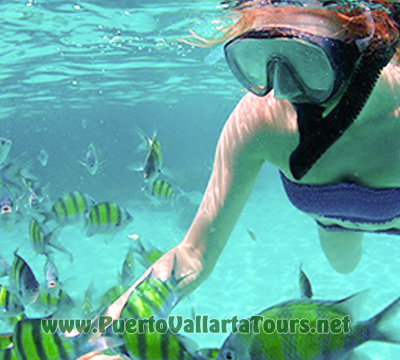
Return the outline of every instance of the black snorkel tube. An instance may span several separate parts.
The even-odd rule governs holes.
[[[323,117],[324,108],[318,105],[306,104],[294,104],[298,115],[298,125],[300,136],[299,144],[290,157],[290,169],[293,176],[296,180],[302,179],[323,154],[339,139],[356,118],[363,108],[371,93],[379,77],[382,70],[389,62],[393,56],[399,42],[399,38],[395,43],[388,45],[374,35],[360,59],[343,95],[335,108],[325,117]]]

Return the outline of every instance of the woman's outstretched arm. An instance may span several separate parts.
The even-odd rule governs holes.
[[[286,131],[293,132],[293,123],[288,125],[287,119],[295,120],[295,114],[290,105],[279,103],[270,94],[263,98],[258,98],[251,94],[247,94],[241,101],[229,118],[223,130],[218,143],[211,177],[197,213],[186,235],[180,244],[169,251],[148,269],[124,295],[109,307],[107,315],[118,318],[122,308],[130,294],[141,281],[153,270],[153,275],[164,281],[169,277],[173,269],[176,279],[183,279],[178,285],[184,296],[188,295],[204,281],[211,273],[244,207],[252,189],[258,174],[266,158],[266,144],[270,140],[276,142],[274,134],[278,128],[287,127]]]

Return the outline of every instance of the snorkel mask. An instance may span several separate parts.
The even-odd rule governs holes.
[[[300,180],[352,123],[363,108],[377,81],[381,71],[393,57],[399,38],[393,43],[385,43],[376,33],[370,9],[364,6],[359,16],[363,17],[368,30],[365,36],[349,40],[340,38],[340,32],[322,29],[329,28],[328,24],[321,22],[317,15],[313,18],[312,9],[296,9],[292,6],[272,23],[268,22],[263,26],[247,32],[228,42],[224,47],[226,59],[233,73],[245,88],[258,96],[264,96],[273,89],[275,98],[290,101],[296,109],[298,116],[298,125],[300,136],[299,144],[290,157],[290,168],[294,178]],[[327,12],[334,10],[322,9],[313,12],[323,11]],[[294,15],[289,22],[291,10]],[[299,21],[299,13],[302,17]]]

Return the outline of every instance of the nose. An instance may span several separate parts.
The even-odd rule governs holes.
[[[285,64],[282,60],[278,59],[274,59],[267,66],[269,74],[268,78],[273,82],[269,86],[274,89],[274,96],[281,100],[287,100],[292,101],[302,95],[301,86],[296,79],[290,67]]]

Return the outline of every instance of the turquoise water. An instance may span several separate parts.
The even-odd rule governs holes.
[[[80,190],[100,201],[115,201],[127,208],[135,220],[108,245],[104,244],[105,236],[85,237],[83,229],[78,226],[66,227],[58,240],[73,253],[74,263],[70,263],[65,255],[57,253],[55,259],[67,292],[79,304],[89,283],[94,280],[97,296],[118,282],[117,276],[128,248],[127,235],[138,233],[145,245],[152,244],[165,251],[176,245],[183,237],[195,213],[195,206],[183,209],[165,206],[159,209],[151,205],[141,192],[143,184],[139,174],[128,169],[143,163],[143,154],[136,151],[140,144],[135,125],[151,135],[156,129],[164,150],[165,165],[174,176],[174,181],[187,193],[202,193],[206,187],[219,134],[225,121],[243,93],[223,61],[210,65],[205,59],[212,50],[191,47],[178,41],[192,29],[201,36],[209,36],[226,21],[216,1],[120,1],[116,2],[96,1],[63,2],[59,1],[35,1],[3,2],[0,6],[3,22],[0,63],[0,135],[14,141],[9,160],[24,154],[34,161],[32,170],[53,200],[66,191]],[[313,283],[315,297],[323,299],[340,299],[364,289],[371,289],[369,298],[363,308],[362,317],[369,318],[400,295],[400,285],[398,280],[400,244],[396,236],[366,235],[363,258],[355,273],[346,276],[337,274],[330,268],[319,247],[315,223],[292,207],[284,194],[275,169],[265,165],[247,205],[212,275],[191,297],[197,313],[215,318],[247,317],[281,301],[299,297],[297,279],[300,262]],[[2,228],[0,253],[10,263],[15,249],[29,262],[39,280],[43,281],[44,257],[35,255],[29,244],[28,219],[24,219],[9,232]],[[373,359],[398,359],[400,348],[393,345],[368,343],[359,348]],[[79,163],[91,141],[97,146],[100,160],[106,160],[96,175],[92,177]],[[226,334],[201,334],[190,336],[203,347],[220,346]],[[45,168],[35,159],[43,148],[50,156]],[[188,302],[182,302],[173,313],[190,314]],[[256,241],[251,240],[247,232],[248,227],[256,233]],[[137,276],[145,270],[138,265]]]

